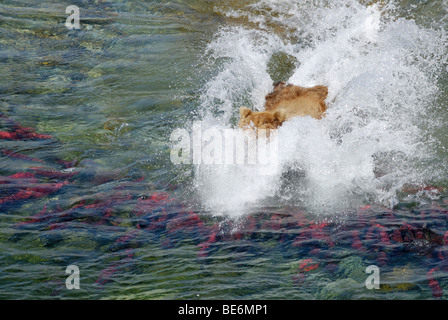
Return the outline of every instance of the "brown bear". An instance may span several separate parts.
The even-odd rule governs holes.
[[[270,129],[275,129],[282,125],[283,122],[287,120],[287,115],[285,111],[264,111],[260,112],[254,111],[246,107],[240,107],[240,119],[238,125],[241,128],[247,128]]]
[[[328,94],[328,87],[319,85],[309,88],[300,87],[283,82],[274,83],[274,90],[266,96],[265,107],[265,111],[256,112],[246,107],[240,107],[240,119],[238,125],[241,128],[276,129],[284,122],[298,116],[310,116],[316,119],[321,119],[327,109],[325,101]]]

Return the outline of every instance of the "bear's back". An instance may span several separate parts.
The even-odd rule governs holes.
[[[310,116],[317,119],[321,119],[323,114],[327,110],[325,99],[328,94],[328,88],[324,86],[317,86],[310,88],[306,88],[293,85],[286,85],[274,91],[266,96],[265,111],[284,111],[288,119],[298,116]]]

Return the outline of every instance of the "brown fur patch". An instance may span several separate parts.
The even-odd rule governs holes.
[[[328,88],[320,85],[310,88],[306,88],[293,85],[283,82],[279,82],[274,85],[273,91],[266,96],[265,111],[257,112],[244,107],[240,108],[240,120],[238,124],[239,128],[246,128],[275,129],[282,125],[283,122],[291,119],[297,116],[310,116],[316,119],[321,119],[327,109],[325,101],[328,94]]]
[[[238,124],[239,128],[247,128],[270,129],[275,129],[283,123],[286,119],[286,114],[281,111],[269,111],[259,112],[253,111],[246,107],[240,107],[240,120]]]

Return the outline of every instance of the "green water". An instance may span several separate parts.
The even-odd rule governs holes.
[[[106,174],[112,173],[114,179],[130,177],[136,172],[143,172],[146,178],[145,187],[137,192],[144,194],[153,190],[166,188],[173,178],[166,169],[167,134],[193,107],[199,85],[197,76],[197,56],[207,36],[222,20],[211,12],[212,3],[194,2],[126,1],[104,2],[89,1],[76,3],[72,1],[4,1],[0,4],[1,86],[0,111],[19,119],[22,124],[56,136],[61,143],[50,151],[44,147],[33,152],[33,156],[47,156],[47,152],[56,152],[61,158],[82,162],[85,158],[93,166]],[[6,241],[11,235],[10,223],[30,214],[38,207],[40,212],[44,201],[38,201],[2,217],[2,255],[1,298],[37,298],[52,292],[61,285],[62,265],[80,258],[91,264],[83,267],[91,270],[82,273],[82,283],[88,284],[108,264],[97,259],[104,259],[93,252],[101,247],[88,231],[64,233],[64,245],[56,251],[46,248],[46,242],[37,231],[29,234],[19,241]],[[154,247],[148,247],[137,253],[146,264],[140,272],[152,285],[144,290],[138,289],[142,279],[128,278],[132,283],[125,290],[113,289],[96,297],[132,297],[148,298],[175,297],[179,291],[176,284],[160,288],[157,284],[161,272],[174,275],[166,284],[185,278],[181,271],[170,272],[171,263],[164,260],[164,252]],[[81,30],[68,30],[64,24],[66,19],[65,8],[73,4],[79,5],[81,12]],[[107,186],[94,188],[86,187],[80,198],[98,198]],[[27,165],[2,158],[2,174]],[[62,292],[70,297],[95,297],[95,292],[84,288],[79,293]],[[77,194],[68,194],[69,201],[77,201]],[[15,151],[28,149],[24,142]],[[60,282],[57,287],[52,283],[53,279]],[[187,250],[183,247],[182,254],[187,255]],[[192,272],[198,268],[191,265]]]
[[[199,4],[152,2],[144,3],[128,2],[81,3],[81,30],[68,30],[64,25],[66,16],[64,8],[72,2],[37,2],[30,4],[20,2],[2,3],[2,78],[1,82],[2,96],[1,110],[8,113],[15,104],[14,111],[24,125],[28,125],[57,136],[64,143],[63,152],[67,152],[67,157],[89,157],[89,153],[95,156],[95,161],[111,169],[146,169],[156,180],[162,174],[158,170],[162,161],[158,158],[164,151],[166,134],[192,106],[198,88],[195,65],[199,62],[194,58],[201,50],[201,42],[206,40],[203,30],[211,30],[220,21],[219,17],[195,9]]]
[[[405,283],[398,290],[385,289],[378,293],[365,289],[365,267],[376,260],[375,250],[359,258],[342,231],[351,215],[333,218],[329,223],[340,238],[337,247],[318,244],[331,255],[311,256],[323,267],[309,273],[304,283],[295,281],[300,262],[311,257],[308,251],[303,252],[291,245],[299,227],[289,225],[296,218],[297,208],[265,208],[253,213],[259,219],[258,226],[236,241],[230,231],[209,248],[211,253],[204,257],[198,256],[198,245],[209,240],[210,228],[220,223],[230,230],[233,223],[199,210],[192,198],[161,206],[142,216],[135,215],[136,199],[148,197],[156,192],[166,192],[174,199],[188,196],[190,178],[169,162],[171,131],[197,116],[200,95],[205,84],[220,68],[204,57],[204,50],[220,26],[240,24],[254,28],[253,22],[224,16],[223,12],[229,8],[238,9],[254,1],[145,1],[129,0],[107,1],[17,1],[0,2],[0,112],[28,127],[56,138],[49,141],[0,141],[1,147],[52,163],[54,157],[73,162],[79,173],[62,192],[0,207],[0,299],[293,299],[401,299],[432,299],[425,275],[436,264],[431,257],[395,254],[389,251],[391,264],[385,269],[391,283]],[[204,225],[203,233],[185,228],[182,232],[150,231],[140,226],[149,216],[163,214],[180,220],[176,213],[192,210],[198,213]],[[296,62],[290,57],[280,53],[273,58],[267,70],[274,81],[289,77]],[[9,157],[1,156],[0,175],[6,176],[25,171],[37,164]],[[81,11],[81,30],[68,30],[65,26],[67,5],[78,5]],[[67,290],[65,268],[69,265],[79,265],[81,276],[81,290]],[[17,224],[42,211],[45,207],[56,216],[20,229]],[[409,215],[415,204],[403,203],[397,214],[404,221],[414,220]],[[262,224],[278,214],[287,220],[280,230]],[[382,220],[382,210],[378,209],[361,221]],[[77,204],[94,205],[103,200],[101,209],[73,209]],[[419,18],[419,10],[408,7],[402,14]],[[305,212],[306,226],[313,225],[316,217]],[[433,227],[442,236],[446,230],[444,222]],[[104,283],[99,283],[107,270],[114,270]],[[448,206],[441,197],[436,204],[443,210]],[[445,273],[438,278],[448,291]],[[439,19],[437,7],[431,7],[429,12]],[[411,270],[411,279],[394,279],[407,274]],[[107,206],[112,210],[103,221]],[[331,265],[339,265],[338,271],[331,271]]]

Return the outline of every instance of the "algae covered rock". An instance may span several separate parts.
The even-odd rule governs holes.
[[[289,79],[293,74],[297,66],[298,62],[296,58],[283,52],[274,53],[268,63],[267,70],[271,77],[274,82],[280,81],[284,81],[285,79]]]
[[[418,289],[418,286],[414,283],[417,276],[410,267],[405,266],[403,267],[395,267],[392,272],[389,272],[381,274],[381,278],[380,289],[383,292],[403,291],[407,291],[411,290]]]
[[[358,256],[350,256],[341,260],[338,266],[338,271],[337,269],[336,275],[341,278],[350,278],[355,280],[359,282],[364,282],[366,278],[366,270],[367,264],[363,262],[362,258]]]
[[[317,295],[317,298],[321,300],[341,300],[350,299],[359,289],[363,285],[350,278],[345,278],[347,279],[342,279],[329,283],[324,287],[320,291]]]

